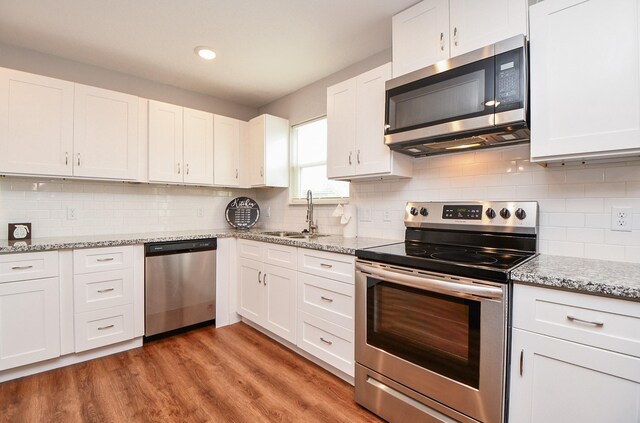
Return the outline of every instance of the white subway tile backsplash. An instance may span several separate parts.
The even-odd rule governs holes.
[[[599,183],[587,184],[585,187],[585,197],[620,197],[626,195],[626,184],[623,182],[618,182],[614,183]]]
[[[580,199],[566,199],[566,211],[571,212],[598,213],[605,211],[604,206],[604,200],[601,198],[584,198]]]
[[[640,181],[640,165],[634,164],[628,166],[613,167],[605,169],[605,181],[610,182]]]
[[[547,253],[553,255],[557,255],[575,257],[584,257],[585,244],[581,243],[560,241],[548,241],[548,249]]]

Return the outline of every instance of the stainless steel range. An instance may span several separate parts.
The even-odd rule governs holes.
[[[505,414],[506,363],[509,329],[510,272],[515,267],[533,257],[537,250],[538,206],[536,202],[431,202],[407,204],[405,215],[405,242],[356,251],[356,364],[355,393],[357,402],[390,422],[503,422]]]

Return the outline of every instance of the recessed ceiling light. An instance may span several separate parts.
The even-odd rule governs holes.
[[[213,60],[216,56],[216,54],[211,48],[202,46],[197,46],[194,50],[197,55],[206,60]]]

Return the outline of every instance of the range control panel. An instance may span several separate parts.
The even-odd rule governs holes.
[[[538,220],[538,203],[534,201],[507,202],[503,201],[477,201],[453,202],[408,202],[405,211],[405,226],[409,228],[454,228],[460,230],[489,231],[493,230],[518,232],[518,228],[527,228],[537,232]]]

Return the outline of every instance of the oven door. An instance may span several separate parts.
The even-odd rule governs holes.
[[[504,398],[508,285],[446,276],[359,260],[356,263],[356,362],[373,371],[371,376],[356,379],[356,401],[362,392],[372,392],[370,387],[358,385],[369,383],[379,386],[381,381],[376,378],[377,373],[417,393],[420,405],[429,408],[428,401],[420,401],[420,395],[481,422],[503,422]],[[385,392],[394,389],[385,383]],[[455,418],[457,414],[444,412]],[[402,397],[399,393],[395,399]]]

